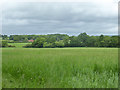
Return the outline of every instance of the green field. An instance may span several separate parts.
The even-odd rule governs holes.
[[[26,45],[28,44],[32,44],[30,43],[8,43],[8,45],[11,45],[16,47],[17,48],[21,48]]]
[[[3,88],[117,88],[118,86],[118,49],[116,48],[3,48],[2,51],[2,72],[3,76],[2,83]]]

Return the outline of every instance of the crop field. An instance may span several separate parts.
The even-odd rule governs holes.
[[[2,51],[2,87],[5,88],[117,88],[118,86],[118,49],[116,48],[3,48]]]

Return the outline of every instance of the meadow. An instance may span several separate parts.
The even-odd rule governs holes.
[[[3,48],[2,51],[2,87],[5,88],[117,88],[118,86],[118,49],[116,48]]]
[[[26,45],[28,44],[32,44],[30,43],[8,43],[8,45],[11,45],[16,47],[17,48],[21,48]]]

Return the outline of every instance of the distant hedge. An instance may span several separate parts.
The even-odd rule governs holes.
[[[2,41],[2,47],[8,47],[8,41]]]
[[[1,41],[0,42],[0,47],[16,47],[12,45],[8,45],[8,41],[7,40],[3,40]]]

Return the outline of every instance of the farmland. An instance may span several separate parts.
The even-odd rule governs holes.
[[[2,83],[3,88],[117,88],[118,86],[118,49],[116,48],[3,48],[2,51],[2,72],[3,76]]]
[[[27,44],[31,44],[29,43],[8,43],[8,45],[11,45],[16,47],[17,48],[21,48]]]

